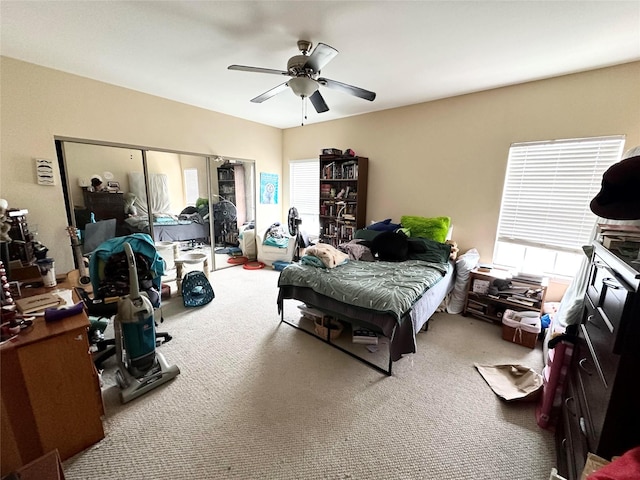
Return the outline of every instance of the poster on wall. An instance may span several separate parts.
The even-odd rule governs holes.
[[[278,174],[264,173],[260,173],[260,204],[278,204]]]
[[[52,160],[35,158],[37,184],[40,185],[54,186],[56,184],[54,174],[53,167],[54,165]]]

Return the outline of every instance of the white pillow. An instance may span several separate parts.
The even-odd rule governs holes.
[[[446,309],[447,313],[458,314],[463,311],[469,280],[470,273],[478,264],[480,257],[479,253],[474,247],[457,258],[456,263],[456,278],[454,286],[449,296]]]

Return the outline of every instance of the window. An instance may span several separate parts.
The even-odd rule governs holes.
[[[312,237],[319,235],[319,190],[320,186],[319,171],[319,160],[298,160],[290,162],[290,206],[296,208],[302,220],[301,229]]]
[[[184,169],[184,171],[185,202],[187,206],[195,206],[196,202],[199,197],[198,178],[198,170],[194,168]]]
[[[510,149],[493,260],[495,264],[525,272],[549,275],[574,276],[582,258],[581,246],[590,243],[596,218],[589,208],[590,201],[599,192],[603,173],[621,158],[625,136],[611,136],[589,138],[512,144]]]

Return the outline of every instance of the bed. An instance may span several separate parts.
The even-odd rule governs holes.
[[[281,272],[278,282],[279,291],[277,302],[281,321],[295,327],[301,327],[284,319],[284,300],[289,299],[297,300],[339,319],[374,330],[389,339],[388,366],[386,370],[343,348],[333,345],[388,375],[392,374],[392,364],[404,355],[416,352],[416,334],[422,329],[426,329],[428,321],[455,284],[455,265],[448,254],[441,253],[436,261],[427,261],[414,258],[400,262],[351,260],[334,268],[325,269],[299,263],[288,266]],[[436,247],[442,252],[450,252],[446,247]],[[324,340],[332,344],[328,335]],[[434,260],[433,256],[424,258]]]
[[[153,226],[153,233],[154,241],[180,242],[191,240],[209,240],[210,234],[209,223],[204,221],[201,216],[199,219],[181,219],[181,216],[172,216],[170,217],[156,217],[158,221],[154,221]],[[150,234],[149,222],[146,216],[142,217],[138,216],[125,219],[125,223],[130,233],[146,233]]]
[[[178,242],[193,240],[208,240],[210,236],[210,223],[198,213],[181,214],[175,215],[172,211],[168,194],[169,188],[167,174],[149,174],[149,183],[150,201],[147,200],[146,190],[143,172],[129,172],[128,177],[129,181],[130,195],[136,215],[130,216],[124,220],[127,230],[131,233],[150,233],[149,217],[148,212],[152,211],[153,225],[153,241]]]

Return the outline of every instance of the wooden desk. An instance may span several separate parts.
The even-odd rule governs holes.
[[[1,476],[6,474],[55,449],[59,451],[62,460],[69,458],[105,437],[101,418],[104,412],[98,376],[89,353],[89,342],[87,337],[88,317],[84,312],[52,323],[46,323],[43,317],[37,317],[32,327],[20,333],[17,339],[0,346],[1,428]],[[33,289],[34,293],[42,293],[42,289]],[[66,288],[64,282],[55,288]]]

